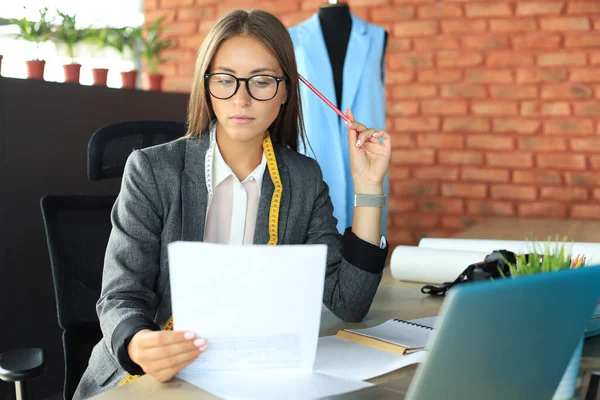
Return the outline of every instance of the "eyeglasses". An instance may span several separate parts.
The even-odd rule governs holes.
[[[276,95],[278,91],[279,83],[286,79],[286,76],[279,77],[268,75],[257,75],[246,78],[238,78],[230,74],[218,73],[213,74],[205,74],[205,78],[208,89],[211,95],[218,99],[224,100],[233,97],[237,92],[240,86],[241,81],[245,82],[247,91],[252,98],[259,101],[267,101],[273,99]]]

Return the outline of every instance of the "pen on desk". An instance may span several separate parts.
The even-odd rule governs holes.
[[[348,123],[352,122],[349,117],[348,117],[344,114],[336,107],[322,94],[303,77],[302,75],[298,74],[299,75],[299,79],[310,89],[322,100],[333,110],[343,119]]]

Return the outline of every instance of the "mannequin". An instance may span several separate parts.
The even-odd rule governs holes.
[[[344,2],[331,1],[327,4],[320,5],[318,13],[320,23],[332,68],[336,95],[337,105],[339,109],[341,106],[343,79],[343,70],[346,53],[352,25],[352,21],[348,4]],[[384,42],[384,50],[387,46],[388,34],[386,30]],[[384,62],[384,58],[382,55],[382,79],[383,81]]]

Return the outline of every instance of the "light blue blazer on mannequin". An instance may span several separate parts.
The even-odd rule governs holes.
[[[347,133],[344,121],[307,87],[301,83],[300,88],[305,127],[309,145],[308,149],[301,149],[304,153],[316,159],[322,169],[324,180],[329,186],[331,199],[334,207],[334,215],[338,221],[337,227],[340,232],[352,224],[354,187],[350,172]],[[375,129],[385,129],[385,96],[382,63],[385,43],[385,32],[383,28],[370,24],[351,14],[352,26],[344,64],[341,110],[351,109],[357,121]],[[336,99],[333,74],[318,15],[316,14],[307,20],[289,30],[294,46],[299,72],[304,77],[335,105]],[[387,206],[382,213],[382,235],[387,233]],[[384,194],[390,193],[387,174],[384,183]]]

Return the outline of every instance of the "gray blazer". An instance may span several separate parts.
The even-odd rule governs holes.
[[[104,337],[94,348],[87,368],[73,398],[86,398],[116,386],[126,374],[116,359],[111,346],[113,331],[123,320],[137,316],[145,317],[162,327],[171,316],[171,300],[167,256],[167,244],[176,240],[201,241],[203,237],[207,200],[204,167],[205,154],[209,146],[209,134],[204,134],[199,137],[183,139],[133,152],[127,161],[119,195],[112,211],[112,228],[105,256],[102,291],[96,307]],[[328,246],[327,263],[323,303],[342,320],[360,321],[368,312],[381,278],[381,273],[368,272],[353,265],[342,257],[342,236],[338,233],[327,186],[324,182],[317,162],[296,152],[274,145],[283,188],[279,219],[279,244],[324,244]],[[265,244],[269,241],[268,222],[269,209],[274,187],[267,169],[262,185],[254,240],[254,244]]]

